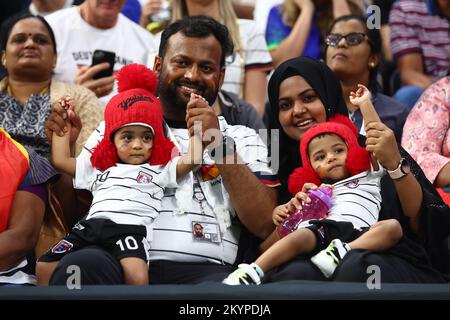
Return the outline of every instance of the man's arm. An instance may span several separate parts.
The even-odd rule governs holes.
[[[272,214],[273,210],[277,204],[277,191],[263,184],[249,169],[245,164],[225,164],[234,161],[235,156],[227,156],[223,164],[217,164],[219,169],[225,186],[230,196],[231,202],[241,221],[252,233],[262,239],[265,239],[273,230],[274,226],[272,220]]]
[[[39,236],[40,230],[44,215],[45,205],[42,199],[32,193],[25,191],[17,191],[14,200],[12,210],[10,217],[8,229],[0,234],[0,271],[5,271],[16,265],[20,260],[24,258],[27,253],[35,247]]]
[[[424,74],[423,65],[423,57],[419,54],[408,54],[399,58],[397,64],[399,68],[400,72],[401,80],[402,84],[407,85],[413,85],[425,89],[432,84],[432,79],[428,76]]]
[[[261,238],[266,238],[273,229],[272,216],[272,212],[276,205],[277,201],[277,192],[263,184],[249,169],[245,164],[237,164],[237,156],[235,152],[233,155],[227,155],[222,164],[216,163],[221,173],[224,184],[230,196],[230,200],[242,223],[255,235]],[[214,110],[204,100],[198,99],[190,104],[188,110],[186,117],[187,127],[191,136],[194,134],[194,125],[201,125],[203,138],[203,147],[209,146],[210,141],[205,141],[205,133],[210,130],[214,131],[216,138],[222,139],[222,135],[220,132],[218,120]]]

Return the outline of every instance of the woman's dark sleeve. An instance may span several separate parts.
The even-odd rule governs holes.
[[[380,220],[392,218],[398,219],[401,223],[406,237],[412,240],[424,249],[433,267],[443,273],[450,276],[450,250],[449,246],[450,234],[450,208],[445,204],[433,185],[425,176],[420,167],[408,153],[405,149],[400,148],[401,156],[408,160],[411,168],[411,172],[419,183],[422,189],[423,199],[419,214],[419,229],[418,233],[413,232],[409,224],[409,219],[404,215],[393,183],[389,176],[385,176],[382,180],[382,197],[383,201],[380,216]]]

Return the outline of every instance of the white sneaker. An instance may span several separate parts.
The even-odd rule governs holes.
[[[340,239],[335,239],[331,241],[328,247],[321,251],[311,258],[311,260],[320,270],[324,275],[328,278],[332,276],[336,268],[345,255],[350,249],[349,245],[347,243],[343,243]]]
[[[232,285],[242,285],[240,284],[249,285],[258,285],[261,283],[261,279],[257,272],[251,265],[247,264],[240,264],[236,270],[227,276],[222,282],[223,284]]]

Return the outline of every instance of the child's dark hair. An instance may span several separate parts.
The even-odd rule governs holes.
[[[212,18],[205,16],[191,16],[177,21],[169,25],[162,33],[159,49],[159,55],[162,59],[166,51],[168,41],[171,36],[181,31],[185,36],[195,38],[204,38],[213,35],[219,42],[222,48],[221,67],[225,66],[225,58],[233,53],[234,49],[234,46],[227,27],[218,22]]]

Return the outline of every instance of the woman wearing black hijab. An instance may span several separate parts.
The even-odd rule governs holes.
[[[396,218],[401,222],[405,236],[397,246],[383,253],[375,253],[358,250],[350,251],[339,265],[332,280],[364,282],[371,276],[366,273],[368,266],[377,265],[381,271],[381,282],[390,282],[442,283],[448,281],[450,273],[450,256],[446,241],[450,233],[450,209],[444,203],[415,161],[400,146],[399,150],[401,157],[406,159],[413,175],[422,188],[423,194],[422,206],[416,220],[404,216],[394,184],[387,174],[382,180],[382,207],[380,213],[380,219]],[[335,114],[348,115],[340,84],[334,74],[325,64],[310,58],[302,57],[286,61],[276,69],[269,82],[269,98],[272,112],[271,129],[280,129],[279,136],[280,155],[279,178],[282,184],[279,199],[280,204],[287,202],[291,197],[287,190],[287,179],[294,169],[302,165],[299,153],[299,142],[305,131],[316,123],[326,121]],[[282,266],[268,277],[267,281],[300,280],[326,280],[307,257],[300,257]],[[360,136],[360,145],[365,146],[365,137]]]

